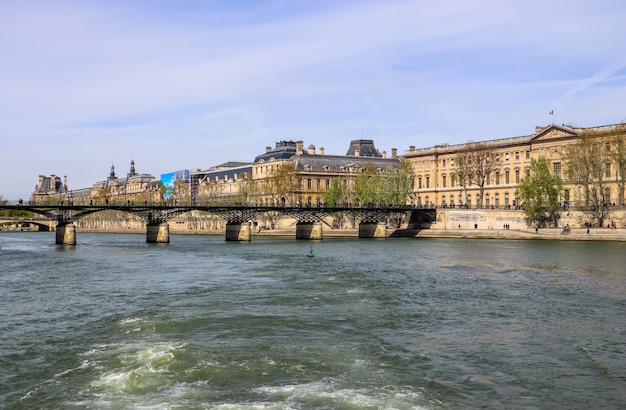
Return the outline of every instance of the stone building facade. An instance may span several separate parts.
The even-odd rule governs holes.
[[[56,175],[47,176],[39,175],[39,178],[32,194],[31,200],[38,204],[45,202],[58,202],[65,201],[68,196],[68,192],[67,177],[65,176],[62,182],[60,177]]]
[[[138,204],[145,203],[158,203],[162,201],[162,193],[160,189],[160,181],[150,174],[140,174],[136,172],[134,160],[131,160],[129,172],[123,177],[119,178],[116,174],[114,165],[111,166],[110,173],[106,180],[97,182],[92,187],[90,191],[89,198],[90,202],[95,204],[108,203],[134,203]]]
[[[54,175],[50,177],[40,176],[31,200],[38,204],[49,202],[63,202],[67,204],[85,205],[92,204],[115,203],[119,204],[126,203],[159,203],[162,199],[161,185],[159,180],[148,174],[140,174],[135,171],[134,159],[130,164],[130,170],[125,177],[118,178],[112,164],[107,180],[96,182],[92,187],[76,189],[68,189],[67,177],[62,184],[59,177]]]
[[[190,173],[191,203],[198,205],[223,204],[227,203],[238,202],[243,181],[252,174],[252,164],[244,162],[227,162],[210,168],[207,170],[198,170]]]
[[[260,205],[313,206],[321,205],[324,201],[324,194],[328,190],[333,179],[340,180],[347,192],[352,192],[356,177],[368,167],[373,167],[379,172],[383,172],[389,167],[398,167],[397,149],[392,149],[392,156],[388,158],[386,152],[380,152],[375,146],[373,140],[352,140],[345,155],[327,155],[323,147],[317,151],[315,146],[310,144],[305,151],[303,141],[277,141],[275,148],[266,147],[266,152],[257,156],[252,166],[252,178],[259,190],[254,201]],[[285,164],[291,164],[297,177],[293,189],[287,194],[278,192],[271,186],[271,182],[278,169]]]
[[[573,206],[583,204],[585,195],[577,185],[567,179],[566,166],[564,156],[567,145],[578,143],[583,135],[592,135],[600,140],[609,135],[606,144],[612,144],[620,138],[626,138],[626,129],[623,124],[605,126],[590,128],[578,128],[555,124],[545,127],[536,127],[535,132],[531,135],[487,141],[481,143],[484,148],[490,150],[497,165],[489,176],[484,187],[482,204],[484,208],[515,209],[520,205],[517,188],[530,169],[531,160],[543,157],[548,159],[554,173],[563,179],[564,190],[561,199],[562,204]],[[472,143],[455,145],[444,144],[418,150],[412,145],[404,154],[404,158],[412,164],[415,175],[415,205],[423,207],[458,207],[475,208],[480,202],[478,185],[463,186],[459,183],[457,162],[460,154],[469,148]],[[618,198],[624,198],[619,185],[620,176],[617,168],[607,164],[606,168],[604,197],[607,204],[624,205],[619,203]]]

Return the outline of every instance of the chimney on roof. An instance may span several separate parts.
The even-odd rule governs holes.
[[[415,151],[415,146],[409,146],[409,150],[411,151]]]
[[[359,149],[355,149],[354,151],[354,155],[355,157],[359,157],[360,155],[360,151]]]
[[[392,157],[393,159],[397,159],[397,148],[393,148],[391,149],[392,153]]]
[[[303,153],[303,141],[297,141],[296,144],[296,155],[302,155]]]
[[[310,146],[309,144],[308,150],[308,154],[311,155],[315,155],[315,146],[311,144]]]
[[[386,151],[383,151],[382,154],[382,158],[387,158],[387,154]]]
[[[270,146],[266,146],[266,153],[269,153],[270,152],[272,148]]]

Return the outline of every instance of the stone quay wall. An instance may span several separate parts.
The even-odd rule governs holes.
[[[405,221],[398,229],[389,225],[386,236],[467,238],[524,239],[587,240],[626,240],[626,209],[617,209],[611,210],[604,227],[592,227],[588,235],[585,222],[593,221],[589,214],[577,210],[564,211],[559,222],[559,228],[542,228],[535,232],[535,226],[528,226],[524,211],[517,210],[486,210],[449,209],[437,209],[437,220],[428,226],[422,226],[422,229],[411,229]],[[102,213],[79,219],[76,223],[78,232],[119,232],[146,233],[146,222],[130,214],[118,213],[114,214]],[[168,221],[170,234],[226,234],[226,221],[218,217],[199,213],[191,213]],[[288,217],[280,218],[268,218],[253,221],[251,232],[252,236],[276,235],[295,236],[297,220]],[[328,218],[322,225],[323,237],[341,236],[358,237],[358,224],[346,219],[340,221],[335,218]],[[605,225],[614,221],[618,229],[608,229]],[[568,224],[571,229],[567,231],[563,230]]]

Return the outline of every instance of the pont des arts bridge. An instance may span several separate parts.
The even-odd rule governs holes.
[[[132,214],[146,221],[146,242],[151,243],[169,243],[169,228],[168,221],[183,214],[198,211],[220,217],[226,221],[225,241],[251,241],[251,221],[267,215],[291,217],[296,220],[296,239],[323,239],[324,218],[331,216],[343,214],[351,217],[358,222],[358,238],[386,238],[386,223],[391,217],[409,218],[409,226],[419,227],[426,223],[431,223],[436,220],[436,209],[420,209],[412,207],[391,207],[383,206],[361,207],[295,207],[273,206],[187,206],[145,205],[113,205],[0,205],[0,210],[13,210],[26,211],[43,216],[50,222],[48,226],[55,225],[56,235],[56,244],[76,245],[76,227],[74,221],[91,214],[104,211],[120,211]],[[35,223],[44,224],[40,218]]]

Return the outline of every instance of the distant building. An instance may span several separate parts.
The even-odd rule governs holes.
[[[136,172],[134,160],[131,160],[129,172],[122,178],[118,178],[116,174],[114,165],[111,164],[110,173],[106,180],[97,182],[92,186],[89,200],[99,204],[105,202],[125,203],[158,202],[161,200],[160,181],[150,174],[140,174]]]
[[[189,194],[190,170],[186,169],[184,170],[180,170],[163,174],[160,177],[161,185],[164,191],[163,194],[165,201],[172,201],[176,203],[180,200],[184,199],[188,200]]]
[[[317,152],[314,145],[309,145],[305,151],[303,141],[277,141],[275,148],[266,147],[266,152],[256,157],[252,168],[252,178],[261,188],[256,196],[255,201],[263,205],[289,205],[316,206],[324,202],[324,196],[334,178],[342,182],[347,192],[351,192],[355,178],[367,168],[373,168],[382,173],[389,167],[398,167],[397,149],[392,149],[392,157],[388,158],[386,152],[380,153],[374,145],[373,140],[361,140],[352,140],[346,155],[326,155],[323,147]],[[287,163],[293,164],[299,180],[294,190],[286,195],[280,193],[272,184],[273,179],[280,166]]]
[[[530,173],[531,159],[546,157],[550,162],[553,173],[563,180],[564,191],[560,200],[565,206],[585,205],[585,194],[582,189],[567,178],[567,171],[564,157],[567,146],[579,142],[582,135],[590,135],[606,145],[607,151],[614,149],[615,144],[626,139],[626,127],[622,124],[588,128],[579,128],[555,124],[545,127],[536,127],[535,132],[529,135],[485,141],[480,143],[484,149],[488,149],[492,158],[496,163],[494,170],[488,177],[483,193],[482,208],[499,208],[510,209],[519,207],[520,202],[517,190],[521,180]],[[429,207],[461,207],[476,208],[481,201],[479,189],[477,185],[460,186],[458,175],[458,159],[460,154],[469,150],[474,143],[451,145],[444,143],[433,147],[417,149],[412,145],[404,154],[404,158],[412,165],[415,176],[415,205]],[[621,178],[618,166],[608,159],[603,167],[604,175],[602,197],[607,205],[616,203],[620,206],[619,199],[624,197],[624,187],[620,186]]]
[[[40,174],[38,182],[33,192],[31,200],[37,203],[41,203],[44,201],[63,201],[67,199],[68,192],[67,177],[65,176],[62,183],[60,176],[52,175],[48,177]]]
[[[247,162],[235,162],[231,161],[218,165],[212,167],[207,170],[199,170],[190,173],[190,184],[192,203],[197,204],[213,204],[237,202],[239,194],[241,193],[242,182],[252,174],[252,164]],[[245,200],[240,201],[245,203]]]

